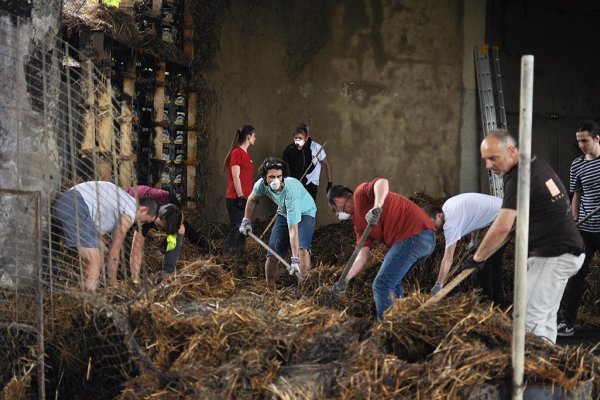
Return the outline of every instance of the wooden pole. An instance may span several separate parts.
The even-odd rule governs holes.
[[[83,103],[83,139],[81,145],[81,151],[84,155],[92,153],[95,147],[95,113],[94,111],[95,101],[93,79],[93,65],[91,59],[85,58],[82,63],[82,80],[81,87]]]
[[[114,138],[114,116],[112,111],[111,84],[110,78],[106,76],[106,79],[97,87],[98,95],[97,122],[97,138],[98,146],[97,150],[100,156],[99,162],[100,180],[112,181],[113,171],[113,163],[111,159],[113,152],[112,145]]]
[[[197,119],[197,93],[193,92],[189,92],[188,97],[188,121],[187,142],[186,177],[186,199],[196,199],[196,191],[195,187],[196,169],[198,163],[197,158],[197,144],[198,140]],[[195,200],[187,203],[187,206],[191,208],[195,208],[196,204]]]
[[[120,157],[121,161],[119,174],[120,178],[120,182],[123,187],[128,187],[132,186],[133,167],[133,159],[132,136],[133,129],[132,116],[132,101],[135,89],[136,69],[135,58],[127,62],[125,75],[123,78],[123,98],[121,104],[120,127],[121,136],[120,141]]]
[[[519,171],[518,181],[516,238],[515,243],[515,269],[513,323],[512,352],[512,366],[513,370],[512,389],[512,399],[517,400],[522,400],[524,388],[523,382],[525,351],[525,324],[527,293],[527,266],[529,222],[530,184],[531,142],[532,120],[533,81],[534,59],[533,55],[524,55],[521,60],[520,120],[519,129]]]
[[[156,87],[154,99],[155,125],[154,150],[155,150],[154,157],[157,160],[162,160],[163,148],[162,140],[164,120],[165,120],[164,113],[166,66],[166,62],[162,61],[158,65],[156,73]]]

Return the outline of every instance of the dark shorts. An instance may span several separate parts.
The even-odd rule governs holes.
[[[286,218],[278,214],[269,239],[269,246],[281,256],[284,257],[290,249],[289,232],[288,226]],[[304,249],[311,250],[311,244],[315,226],[315,218],[307,215],[303,215],[298,226],[299,249]],[[269,251],[266,256],[272,255]]]
[[[53,209],[53,215],[59,222],[62,227],[67,247],[98,248],[98,237],[95,229],[95,225],[89,213],[89,210],[82,196],[75,190],[69,190],[59,195],[54,204]]]

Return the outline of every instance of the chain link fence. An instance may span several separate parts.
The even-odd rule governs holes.
[[[78,251],[65,246],[60,221],[53,216],[52,205],[58,194],[79,182],[105,180],[123,186],[135,183],[131,134],[123,135],[122,126],[133,119],[131,101],[116,101],[110,79],[70,44],[58,38],[37,42],[27,36],[29,22],[14,16],[0,13],[0,79],[6,82],[0,104],[12,118],[2,123],[5,131],[0,134],[3,177],[0,181],[0,344],[0,388],[6,398],[113,398],[120,392],[120,385],[126,377],[136,373],[147,358],[135,340],[126,316],[127,301],[113,298],[109,289],[91,293],[81,290],[84,273]],[[122,251],[120,265],[125,267],[125,257]],[[101,246],[102,258],[106,256],[106,246]],[[102,274],[101,285],[106,283]]]

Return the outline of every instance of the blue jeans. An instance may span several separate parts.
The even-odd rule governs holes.
[[[391,306],[395,298],[402,298],[404,295],[404,290],[401,282],[405,275],[417,264],[423,261],[433,252],[435,245],[435,233],[430,230],[426,230],[393,245],[388,251],[372,285],[378,320],[381,320],[385,311]]]
[[[279,214],[278,213],[269,240],[269,246],[281,256],[284,257],[290,249],[289,230],[286,218]],[[298,228],[299,248],[311,251],[311,244],[315,226],[315,218],[308,215],[302,215],[301,220],[298,224]],[[268,251],[267,256],[272,255]]]

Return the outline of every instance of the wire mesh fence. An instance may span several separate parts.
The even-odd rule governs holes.
[[[81,243],[82,232],[92,232],[97,242],[98,285],[103,288],[107,286],[106,265],[110,240],[100,232],[110,233],[108,221],[121,215],[109,215],[125,208],[120,202],[122,189],[135,184],[135,153],[131,129],[123,128],[135,119],[130,98],[120,102],[115,98],[110,78],[72,46],[59,38],[37,42],[27,35],[31,28],[27,21],[2,13],[0,17],[0,78],[6,83],[2,91],[13,95],[0,96],[0,106],[12,117],[3,123],[6,133],[2,142],[3,169],[11,171],[0,179],[0,246],[0,354],[0,386],[5,392],[20,387],[27,397],[84,398],[112,398],[119,393],[119,385],[128,375],[135,374],[146,355],[136,342],[126,317],[126,302],[115,301],[108,290],[92,292],[83,289],[90,273],[89,243]],[[98,190],[87,193],[86,200],[95,204],[85,220],[81,219],[90,204],[80,201],[68,216],[56,212],[56,199],[77,183],[109,181],[112,192]],[[128,275],[128,254],[121,250],[112,262],[118,266],[119,279]],[[75,245],[67,240],[65,221],[74,223]],[[134,200],[131,219],[135,218],[136,204]]]

